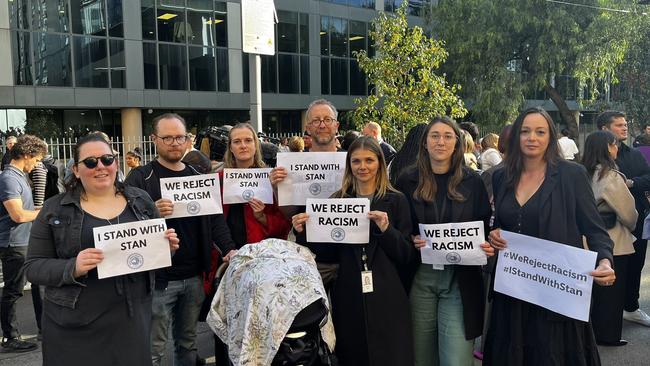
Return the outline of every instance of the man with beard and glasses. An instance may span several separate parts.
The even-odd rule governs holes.
[[[174,365],[194,366],[198,360],[196,341],[196,328],[204,296],[202,275],[210,271],[212,242],[217,244],[226,261],[235,254],[235,245],[222,214],[167,219],[167,227],[175,229],[181,242],[180,247],[172,258],[172,266],[157,271],[154,291],[151,339],[153,365],[160,365],[166,346],[170,325],[174,339]],[[161,197],[160,178],[166,178],[190,176],[200,174],[197,170],[181,161],[186,151],[188,136],[184,119],[177,114],[167,113],[153,119],[153,132],[151,137],[157,148],[158,158],[146,165],[135,169],[129,175],[125,183],[146,190],[154,201],[163,218],[173,213],[173,201]]]

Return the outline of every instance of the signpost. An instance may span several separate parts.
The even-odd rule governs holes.
[[[241,0],[242,28],[242,48],[244,53],[249,53],[250,104],[250,111],[251,123],[258,132],[262,132],[262,108],[261,85],[261,59],[260,55],[275,55],[275,25],[277,17],[273,0]]]

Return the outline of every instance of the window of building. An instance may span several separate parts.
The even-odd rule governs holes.
[[[187,72],[188,68],[187,61],[187,55],[186,46],[182,45],[163,44],[159,44],[159,66],[160,88],[168,90],[187,90]]]
[[[109,0],[107,3],[107,14],[108,22],[109,36],[114,37],[124,37],[123,23],[122,0]]]
[[[217,62],[217,76],[218,84],[217,82],[218,91],[227,92],[230,90],[229,83],[229,62],[228,49],[224,48],[216,48]]]
[[[79,87],[89,87],[104,88],[108,87],[108,56],[106,39],[102,38],[96,38],[84,36],[73,36],[74,43],[75,75],[75,84]]]
[[[321,0],[321,1],[354,7],[373,9],[375,8],[375,0]],[[390,0],[386,0],[384,1],[388,1]]]
[[[407,10],[407,14],[415,16],[423,16],[427,13],[425,12],[430,9],[432,5],[431,0],[409,0],[409,2]],[[402,4],[404,0],[385,0],[384,5],[385,10],[393,12],[397,10]]]
[[[70,36],[44,33],[33,33],[34,40],[34,48],[35,84],[43,86],[71,86],[72,82],[71,71],[72,73],[70,43]]]
[[[185,22],[185,13],[184,0],[157,0],[157,20],[158,40],[166,42],[186,43],[188,36],[191,40],[194,34],[194,31],[191,26]]]
[[[72,29],[73,33],[78,34],[101,36],[106,36],[107,24],[105,9],[105,0],[70,0],[70,6],[72,22]]]
[[[155,5],[154,0],[141,0],[141,12],[142,34],[143,39],[150,40],[156,40],[156,16]]]
[[[13,72],[15,81],[15,85],[32,85],[33,81],[32,74],[32,62],[31,51],[30,32],[12,31],[11,34],[12,40]]]
[[[321,29],[320,33],[321,51],[321,90],[322,94],[347,95],[366,95],[368,88],[365,75],[360,69],[355,57],[355,52],[366,50],[371,57],[373,53],[368,40],[368,23],[331,17],[321,17]]]
[[[113,39],[109,41],[110,59],[110,66],[111,88],[126,88],[126,68],[124,50],[124,40],[115,40]]]
[[[156,44],[148,42],[143,42],[143,59],[144,79],[145,89],[158,89],[158,68]]]
[[[13,29],[30,29],[29,21],[30,17],[30,13],[28,4],[28,0],[15,0],[10,2],[9,3],[9,11],[10,27]]]
[[[214,21],[214,26],[216,34],[216,45],[219,47],[227,47],[227,7],[225,2],[218,1],[214,3],[215,8]]]
[[[278,54],[279,72],[279,93],[300,94],[300,60],[298,55],[284,54]]]
[[[216,91],[215,60],[214,48],[206,47],[197,47],[189,46],[189,62],[190,84],[190,90],[205,91]]]
[[[65,33],[69,32],[69,25],[68,4],[68,0],[49,0],[45,1],[32,1],[32,29],[44,32],[52,32]]]

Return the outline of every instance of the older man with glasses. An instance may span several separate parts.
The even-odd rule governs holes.
[[[174,365],[194,366],[198,360],[196,341],[196,331],[199,315],[204,298],[202,275],[210,271],[212,242],[216,243],[228,261],[235,252],[235,246],[223,215],[205,215],[170,219],[166,220],[168,227],[175,229],[181,242],[179,249],[172,258],[172,266],[157,271],[153,300],[152,319],[152,357],[153,365],[160,365],[166,348],[170,325],[174,339]],[[174,206],[171,200],[161,197],[160,179],[165,178],[190,176],[200,174],[196,169],[183,163],[182,159],[186,152],[188,136],[184,119],[177,114],[167,113],[153,119],[153,132],[150,138],[154,141],[158,154],[157,159],[132,171],[125,183],[147,191],[155,203],[163,218],[172,214]]]

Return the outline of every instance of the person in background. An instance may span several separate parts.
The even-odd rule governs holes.
[[[560,153],[555,125],[548,113],[540,107],[528,109],[520,114],[513,125],[503,168],[495,170],[493,177],[495,215],[494,229],[489,233],[489,241],[496,250],[503,250],[508,243],[500,236],[500,230],[507,230],[577,248],[583,248],[583,236],[586,237],[588,248],[597,253],[596,269],[590,273],[596,283],[602,286],[611,286],[616,278],[612,265],[612,242],[607,233],[597,209],[586,170],[583,166],[563,159]],[[483,366],[532,365],[600,365],[600,359],[590,323],[570,318],[525,301],[493,291],[492,312],[484,349]]]
[[[365,136],[369,136],[375,138],[379,143],[386,159],[387,165],[391,162],[395,155],[396,151],[393,146],[384,141],[382,137],[382,131],[381,127],[378,123],[374,122],[369,122],[363,127],[362,134]]]
[[[5,141],[6,147],[5,153],[2,158],[0,165],[0,170],[4,171],[5,167],[5,166],[9,164],[12,158],[11,151],[17,140],[17,136],[8,136]]]
[[[471,366],[473,362],[473,340],[482,334],[484,303],[484,289],[480,265],[446,265],[441,269],[417,261],[410,297],[415,343],[415,365]],[[408,169],[398,179],[396,188],[404,193],[409,203],[412,226],[411,232],[414,246],[419,250],[427,243],[420,238],[418,224],[436,224],[481,221],[488,227],[491,211],[487,193],[483,183],[477,173],[464,165],[464,144],[461,130],[450,117],[433,117],[420,141],[416,166]],[[494,250],[484,241],[480,246],[488,256],[494,255]]]
[[[126,155],[126,164],[129,169],[133,169],[140,166],[142,161],[143,155],[141,150],[140,147],[135,147],[134,149],[127,152]]]
[[[38,213],[35,209],[32,193],[28,180],[28,175],[47,152],[47,146],[43,140],[31,135],[23,135],[17,139],[11,151],[12,159],[0,176],[0,200],[3,204],[0,208],[0,258],[2,266],[4,284],[0,304],[0,323],[4,337],[0,346],[3,352],[24,352],[32,350],[38,346],[34,343],[22,340],[18,328],[16,313],[16,303],[23,294],[25,279],[23,269],[32,224]]]
[[[304,131],[302,138],[304,142],[304,147],[303,151],[306,152],[307,152],[311,149],[312,145],[312,137],[310,131],[309,133],[309,129],[308,129]]]
[[[461,130],[461,140],[464,144],[464,159],[465,165],[473,170],[478,170],[478,161],[476,155],[472,152],[475,150],[475,146],[474,141],[470,134],[466,130]]]
[[[299,136],[291,136],[293,137],[289,138],[288,143],[289,152],[303,152],[304,148],[305,147],[303,138]]]
[[[333,194],[331,198],[367,198],[371,201],[368,216],[371,222],[369,243],[363,244],[327,244],[315,245],[306,241],[305,223],[310,219],[307,213],[296,214],[292,219],[298,242],[313,250],[318,258],[322,256],[331,258],[339,265],[337,282],[331,291],[333,320],[337,340],[336,353],[342,365],[414,366],[413,349],[413,337],[407,292],[402,281],[401,276],[417,254],[413,248],[409,236],[412,226],[408,213],[409,207],[406,198],[389,184],[383,153],[378,143],[373,137],[366,136],[356,139],[349,148],[346,158],[346,165],[341,189]],[[373,289],[368,293],[362,290],[362,271],[371,271]]]
[[[636,137],[633,143],[633,147],[645,146],[650,145],[650,123],[648,122],[647,122],[643,124],[643,129],[641,134]]]
[[[499,136],[493,133],[490,133],[481,139],[481,144],[482,150],[481,154],[479,158],[480,167],[484,172],[497,165],[502,161],[502,156],[497,149],[499,140]]]
[[[559,147],[562,155],[566,160],[574,160],[576,155],[580,153],[575,142],[569,137],[569,133],[568,129],[564,128],[561,131],[562,136],[558,140]]]
[[[415,126],[410,129],[402,146],[388,166],[389,173],[389,177],[391,184],[395,185],[402,172],[407,168],[415,164],[421,139],[427,128],[427,124],[422,123]]]
[[[460,129],[468,132],[474,142],[478,141],[479,135],[479,129],[476,123],[468,121],[459,123]],[[479,147],[480,149],[480,144],[475,144],[473,151],[466,151],[466,153],[470,152],[474,154],[477,159],[479,158],[480,154]]]
[[[341,146],[342,150],[347,151],[355,140],[361,136],[361,135],[358,131],[354,131],[353,130],[346,132],[346,133],[343,137],[343,142],[342,140]]]
[[[633,244],[636,239],[631,232],[635,227],[638,216],[635,206],[634,198],[625,185],[625,176],[619,172],[615,162],[618,152],[618,142],[613,134],[608,131],[597,131],[590,134],[585,141],[583,163],[591,180],[591,184],[598,209],[610,237],[614,243],[613,255],[617,278],[612,286],[606,286],[594,285],[592,295],[591,318],[597,343],[606,346],[622,346],[629,343],[621,338],[622,332],[622,316],[625,300],[625,275],[628,264],[629,255],[635,252]]]
[[[166,220],[168,226],[175,229],[183,244],[172,258],[172,266],[156,271],[155,287],[153,297],[151,344],[151,355],[154,366],[160,365],[167,346],[168,336],[172,334],[174,346],[174,365],[193,366],[200,360],[197,353],[196,336],[197,324],[204,298],[203,276],[211,271],[212,248],[215,243],[227,262],[236,252],[235,247],[223,215],[204,215],[178,218],[171,218]],[[167,113],[154,118],[151,137],[157,149],[158,157],[144,166],[134,169],[127,179],[126,184],[143,189],[152,197],[162,217],[166,217],[174,213],[174,205],[172,201],[161,196],[160,178],[185,177],[201,174],[197,170],[185,164],[181,160],[187,149],[187,133],[185,120],[179,114]]]
[[[290,152],[290,147],[289,149],[288,142],[289,138],[287,137],[282,137],[281,142],[280,140],[279,152]]]
[[[152,291],[154,276],[153,270],[98,280],[97,266],[104,258],[102,250],[94,247],[93,228],[160,217],[150,197],[143,190],[125,186],[117,180],[118,164],[110,146],[100,135],[90,134],[77,141],[74,152],[73,178],[68,182],[66,193],[48,200],[34,222],[24,271],[30,282],[46,287],[43,314],[43,365],[151,365],[150,342]],[[171,251],[177,250],[179,241],[173,229],[169,229],[164,233]]]

